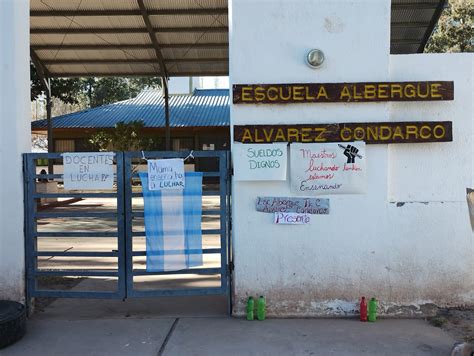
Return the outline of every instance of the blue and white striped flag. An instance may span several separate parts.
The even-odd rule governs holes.
[[[144,172],[139,173],[142,185],[144,200],[144,209],[147,258],[147,271],[155,272],[180,270],[203,265],[202,248],[201,216],[202,212],[202,172],[186,172],[185,177],[185,189],[159,190],[149,191],[148,180],[148,174]]]

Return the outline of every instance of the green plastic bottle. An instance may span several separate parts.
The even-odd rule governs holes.
[[[374,322],[376,321],[377,307],[377,301],[375,298],[371,298],[368,305],[368,321],[370,322]]]
[[[257,303],[257,317],[259,321],[265,320],[266,314],[266,305],[265,298],[262,296],[260,296]]]
[[[253,297],[250,296],[248,299],[247,304],[247,320],[252,321],[250,320],[254,320],[254,313],[255,303]]]

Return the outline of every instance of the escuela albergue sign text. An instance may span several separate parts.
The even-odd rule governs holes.
[[[427,101],[454,100],[454,85],[452,81],[425,81],[421,82],[379,82],[357,83],[310,83],[288,84],[233,84],[233,104],[252,104],[313,103],[348,102],[372,102],[395,101]]]

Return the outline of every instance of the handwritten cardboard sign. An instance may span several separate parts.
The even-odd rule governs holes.
[[[310,216],[306,214],[294,213],[290,212],[288,213],[274,213],[274,223],[276,224],[297,225],[302,225],[309,224],[310,222]]]
[[[287,172],[287,143],[265,144],[258,145],[252,144],[242,144],[236,143],[233,148],[234,179],[241,181],[277,180],[286,180]]]
[[[63,160],[64,170],[63,177],[65,190],[105,190],[113,189],[114,175],[113,168],[114,152],[78,152],[76,153],[63,153]]]
[[[184,159],[161,159],[159,160],[148,160],[148,180],[149,190],[160,190],[181,189],[185,188]]]
[[[291,171],[291,191],[303,195],[352,194],[361,194],[365,193],[366,187],[366,157],[365,142],[359,142],[311,144],[292,143],[290,147]]]
[[[321,214],[325,215],[329,214],[329,199],[309,198],[274,197],[257,197],[256,204],[256,210],[260,212],[271,213],[281,212],[286,213],[293,212],[291,213],[310,214]]]

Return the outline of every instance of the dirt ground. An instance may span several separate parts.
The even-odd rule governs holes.
[[[38,285],[39,289],[56,290],[69,290],[84,280],[84,278],[58,277],[42,277],[38,279]],[[55,301],[58,298],[47,297],[42,298],[35,298],[34,303],[34,312],[36,313],[45,311],[45,308]]]
[[[467,342],[474,342],[474,305],[469,307],[461,308],[440,308],[436,316],[427,320],[432,325],[438,327],[452,335],[457,340]]]

